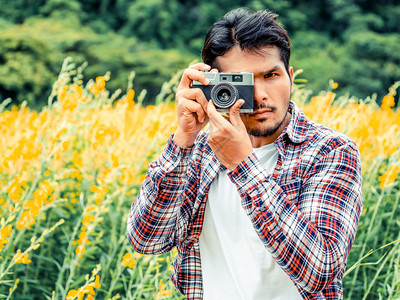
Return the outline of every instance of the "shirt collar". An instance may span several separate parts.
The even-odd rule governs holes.
[[[291,113],[291,118],[289,123],[283,131],[280,137],[287,135],[290,140],[294,143],[300,143],[304,142],[307,138],[307,131],[309,127],[309,123],[307,119],[301,109],[292,101],[290,101],[289,106],[289,113]]]

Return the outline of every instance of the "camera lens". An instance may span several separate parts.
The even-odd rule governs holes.
[[[219,101],[224,102],[226,102],[231,96],[231,95],[229,90],[220,90],[217,95]]]
[[[211,98],[217,108],[228,108],[234,104],[237,99],[238,93],[236,87],[228,83],[221,83],[216,85],[215,85],[211,91]]]

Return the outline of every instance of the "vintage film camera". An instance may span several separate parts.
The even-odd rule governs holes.
[[[206,77],[210,80],[210,84],[206,86],[198,81],[193,81],[193,88],[200,88],[203,92],[207,100],[211,99],[219,112],[225,113],[229,112],[229,108],[239,99],[243,99],[245,102],[241,107],[239,113],[249,113],[253,112],[254,92],[254,77],[253,73],[246,72],[234,73],[223,73],[205,72]]]

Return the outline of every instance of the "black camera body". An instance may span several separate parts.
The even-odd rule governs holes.
[[[217,111],[225,113],[229,112],[229,108],[239,99],[243,99],[245,102],[241,107],[239,111],[241,113],[253,113],[254,93],[254,77],[253,73],[246,72],[234,73],[223,73],[205,72],[206,77],[210,80],[210,84],[206,86],[198,81],[193,81],[192,88],[200,88],[203,92],[207,100],[211,99],[216,107]]]

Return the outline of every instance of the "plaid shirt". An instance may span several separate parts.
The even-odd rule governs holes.
[[[342,280],[349,252],[354,239],[362,206],[362,177],[359,152],[355,143],[345,136],[321,125],[309,121],[295,103],[290,102],[291,121],[274,143],[279,153],[278,161],[273,175],[268,175],[253,153],[228,175],[239,191],[243,208],[252,222],[255,230],[269,252],[291,279],[304,299],[341,299],[343,295]],[[218,160],[207,142],[207,131],[202,131],[191,149],[178,148],[171,137],[158,160],[151,162],[137,199],[133,204],[129,216],[127,230],[130,243],[137,252],[148,254],[160,254],[178,248],[171,279],[177,289],[189,299],[202,299],[202,278],[200,254],[198,241],[202,228],[206,202],[210,185],[220,171],[225,169]]]

